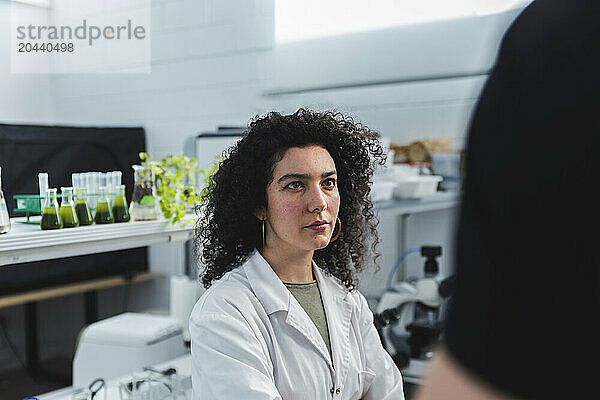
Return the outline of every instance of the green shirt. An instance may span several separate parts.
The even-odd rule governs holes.
[[[331,357],[331,348],[325,312],[319,288],[316,280],[311,282],[293,283],[283,282],[284,284],[300,304],[311,319],[322,337]]]

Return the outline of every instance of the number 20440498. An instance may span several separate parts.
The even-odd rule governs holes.
[[[32,43],[26,43],[22,42],[18,44],[18,52],[74,52],[74,43]]]

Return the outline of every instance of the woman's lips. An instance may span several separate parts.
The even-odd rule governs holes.
[[[312,225],[305,228],[310,229],[316,231],[322,231],[326,230],[328,224],[326,223],[318,225]]]

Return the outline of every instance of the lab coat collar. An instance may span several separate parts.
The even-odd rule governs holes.
[[[288,311],[291,293],[287,289],[268,263],[256,248],[243,265],[244,270],[250,285],[257,298],[261,303],[268,315],[278,311]]]
[[[278,311],[289,311],[290,298],[291,294],[264,258],[256,248],[250,255],[247,260],[243,265],[244,270],[253,291],[269,315]],[[329,279],[324,278],[328,273],[320,269],[313,260],[312,263],[314,273],[320,289],[322,298],[326,298],[334,297],[338,301],[342,301],[349,293],[347,289],[337,282],[337,278]]]

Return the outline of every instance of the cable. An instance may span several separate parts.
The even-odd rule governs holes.
[[[393,278],[395,273],[399,267],[400,265],[409,254],[416,252],[420,252],[422,248],[418,247],[416,247],[407,250],[402,254],[396,262],[396,263],[390,272],[388,279],[387,289],[385,290],[390,290],[391,288]]]

